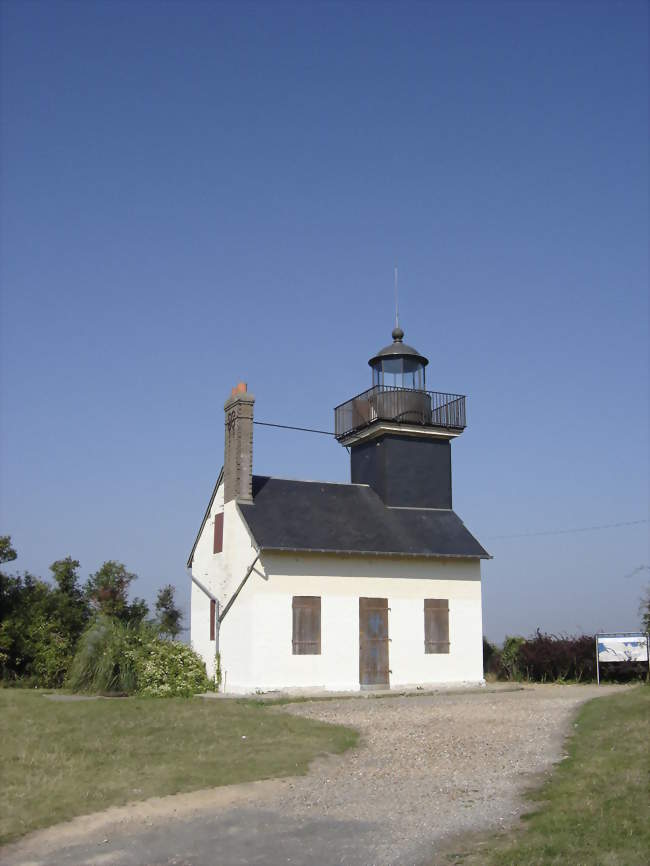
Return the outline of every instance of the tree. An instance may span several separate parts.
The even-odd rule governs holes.
[[[7,614],[9,609],[11,589],[11,578],[0,570],[0,627]],[[0,536],[0,565],[17,559],[17,554],[11,543],[11,536]],[[0,654],[3,648],[0,645]]]
[[[28,624],[26,616],[29,604],[34,612],[38,612],[41,606],[42,596],[46,589],[45,585],[39,587],[37,580],[28,575],[23,576],[8,574],[0,570],[0,668],[3,679],[13,679],[28,668],[31,660],[28,648],[27,628]],[[11,536],[0,536],[0,565],[17,559],[17,554],[11,543]]]
[[[646,632],[650,632],[650,584],[646,589],[644,596],[642,597],[639,609],[641,616],[642,629]]]
[[[6,574],[0,571],[0,674],[3,679],[18,680],[40,686],[53,687],[62,685],[80,639],[91,619],[93,608],[118,621],[124,626],[141,625],[150,613],[146,601],[137,597],[129,604],[127,597],[128,588],[137,575],[128,572],[122,563],[107,561],[87,582],[83,590],[79,584],[79,562],[69,556],[51,563],[52,584],[28,574]],[[0,564],[17,558],[9,536],[0,536]]]
[[[173,639],[177,637],[181,630],[182,612],[176,605],[175,600],[175,587],[169,583],[158,591],[155,608],[158,619],[160,633],[167,635]]]
[[[53,615],[63,632],[70,637],[72,645],[75,645],[88,622],[90,615],[90,610],[88,601],[78,583],[78,574],[79,562],[69,556],[64,559],[55,561],[50,567],[56,587],[53,600],[54,606]]]
[[[56,619],[55,612],[54,589],[44,581],[26,573],[22,575],[4,575],[2,617],[0,624],[0,663],[3,679],[22,679],[33,680],[35,684],[50,686],[60,685],[72,655],[73,646],[71,641]]]
[[[89,618],[88,604],[77,582],[78,561],[68,557],[51,565],[55,586],[27,573],[9,575],[0,572],[0,666],[3,679],[29,681],[42,686],[61,686],[77,642]],[[9,536],[0,537],[0,561],[7,562],[17,558]]]
[[[125,621],[129,621],[131,612],[127,598],[129,586],[137,578],[136,574],[128,572],[123,564],[113,560],[105,561],[98,571],[90,576],[85,586],[85,594],[92,605],[99,613]]]
[[[17,558],[17,554],[11,543],[11,536],[7,535],[8,536],[0,536],[0,564],[6,562],[15,560]]]
[[[149,608],[145,600],[136,596],[132,603],[127,606],[123,619],[125,622],[136,625],[140,624],[149,616]]]

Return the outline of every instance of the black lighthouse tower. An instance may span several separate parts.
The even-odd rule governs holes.
[[[392,332],[393,342],[382,349],[368,362],[372,370],[372,387],[335,408],[335,434],[339,442],[349,448],[351,456],[351,482],[369,484],[388,507],[430,509],[452,509],[451,457],[451,440],[461,434],[466,425],[465,396],[426,390],[426,367],[429,360],[403,341],[404,333],[398,325]]]

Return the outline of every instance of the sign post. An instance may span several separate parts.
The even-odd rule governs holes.
[[[647,662],[650,670],[650,637],[647,633],[635,632],[624,632],[622,633],[605,633],[596,635],[597,684],[600,686],[599,663],[626,662]]]

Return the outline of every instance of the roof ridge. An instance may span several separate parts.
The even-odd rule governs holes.
[[[399,510],[422,511],[439,511],[450,512],[454,513],[452,508],[442,508],[422,506],[403,506],[385,505],[386,508],[393,510]]]
[[[252,477],[261,479],[264,478],[270,480],[286,481],[296,483],[321,484],[325,484],[348,487],[369,487],[370,485],[366,483],[332,481],[313,479],[304,479],[290,478],[268,475],[255,475]]]

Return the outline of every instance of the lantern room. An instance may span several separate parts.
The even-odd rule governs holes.
[[[429,360],[403,341],[404,332],[397,324],[392,332],[393,342],[382,349],[368,361],[372,371],[372,387],[335,408],[335,436],[347,447],[359,439],[381,435],[387,424],[399,426],[400,431],[411,436],[432,436],[450,439],[460,434],[465,426],[465,397],[461,395],[427,391],[426,387],[425,370]]]
[[[372,385],[381,387],[422,390],[426,390],[425,368],[428,363],[428,359],[417,352],[414,348],[403,343],[404,331],[396,326],[392,331],[393,343],[385,347],[368,362],[372,369]]]

